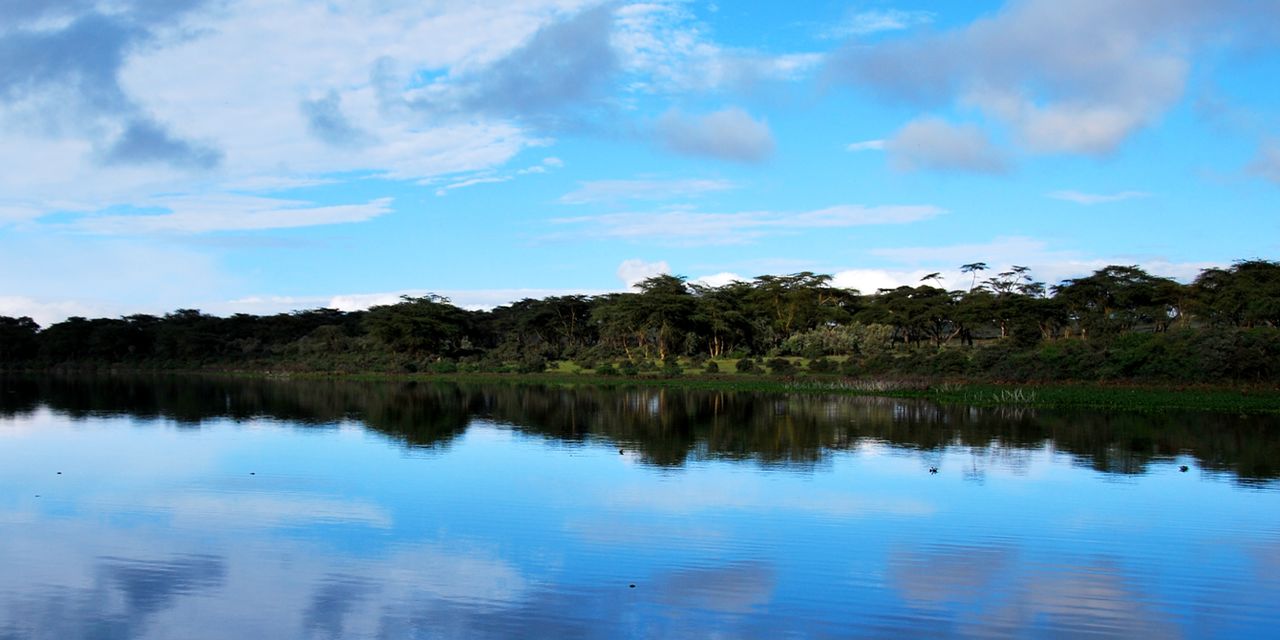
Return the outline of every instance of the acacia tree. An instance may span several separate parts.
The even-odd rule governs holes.
[[[976,288],[978,273],[988,269],[987,263],[983,262],[976,262],[963,265],[960,268],[960,272],[972,274],[971,286],[969,290],[971,293]]]
[[[401,302],[390,305],[381,305],[370,308],[365,318],[365,325],[370,334],[393,351],[406,353],[416,356],[433,355],[437,356],[456,355],[467,345],[472,323],[469,313],[451,304],[447,298],[433,294],[418,297],[402,296]]]
[[[1214,268],[1203,270],[1192,285],[1192,305],[1198,316],[1213,324],[1246,327],[1267,326],[1280,327],[1280,262],[1255,259],[1235,262],[1232,267],[1225,269]]]
[[[1169,279],[1152,276],[1136,266],[1118,266],[1112,265],[1098,270],[1088,277],[1068,280],[1053,288],[1055,295],[1065,306],[1071,318],[1079,327],[1082,335],[1087,336],[1091,333],[1112,333],[1131,330],[1140,324],[1152,324],[1157,330],[1166,325],[1174,312],[1172,294],[1180,285]]]

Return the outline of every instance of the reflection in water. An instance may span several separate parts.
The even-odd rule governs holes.
[[[81,588],[46,587],[10,602],[7,628],[0,625],[0,638],[130,638],[143,636],[153,616],[171,607],[180,598],[205,590],[217,589],[223,582],[227,569],[222,558],[214,556],[184,556],[158,561],[103,557],[97,561],[91,586]]]
[[[0,416],[29,414],[42,403],[75,419],[114,414],[170,419],[193,427],[217,417],[244,421],[264,417],[319,427],[353,419],[416,447],[443,447],[464,433],[472,419],[486,418],[567,443],[583,443],[599,437],[637,449],[649,465],[680,466],[691,460],[738,459],[801,467],[821,463],[830,452],[851,449],[864,442],[879,442],[910,450],[936,452],[959,447],[972,452],[963,471],[970,480],[981,481],[992,464],[1015,471],[1026,468],[1027,452],[1047,446],[1084,466],[1104,473],[1134,475],[1146,473],[1151,464],[1169,462],[1177,455],[1192,455],[1205,471],[1229,474],[1245,484],[1280,477],[1280,420],[1270,416],[1238,416],[1214,413],[1119,413],[1088,411],[1038,411],[1022,408],[979,408],[895,399],[816,396],[777,396],[757,393],[651,389],[550,388],[536,385],[488,385],[433,383],[364,383],[341,381],[283,381],[171,376],[137,377],[0,378]]]
[[[108,377],[0,379],[0,638],[318,638],[921,637],[1260,637],[1280,625],[1280,491],[1276,491],[1280,438],[1275,419],[1193,414],[1146,415],[978,409],[902,400],[641,389]]]

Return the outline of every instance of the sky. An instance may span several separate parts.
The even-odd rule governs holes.
[[[73,315],[106,317],[194,308],[221,315],[331,307],[353,310],[431,291],[467,308],[486,308],[526,297],[617,291],[664,272],[715,285],[760,275],[814,271],[867,294],[941,271],[945,287],[967,290],[972,281],[958,266],[981,260],[997,271],[1018,264],[1049,285],[1112,264],[1132,264],[1188,282],[1203,268],[1280,254],[1280,2],[1243,0],[1038,0],[927,2],[755,2],[536,0],[5,0],[0,6],[0,315],[31,316],[44,326]]]

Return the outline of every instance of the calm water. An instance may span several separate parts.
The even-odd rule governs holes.
[[[985,410],[879,399],[639,390],[562,390],[527,387],[192,380],[8,380],[0,380],[0,638],[869,637],[1277,637],[1280,610],[1280,420],[1192,414],[1150,415]]]

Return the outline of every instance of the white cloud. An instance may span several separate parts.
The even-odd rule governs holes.
[[[597,295],[610,292],[606,290],[588,288],[510,288],[506,289],[466,289],[406,290],[391,292],[352,294],[346,294],[329,297],[323,304],[313,305],[349,311],[363,310],[373,306],[398,303],[404,295],[416,297],[431,294],[439,295],[449,299],[452,304],[468,310],[485,310],[509,304],[527,298],[539,299],[556,296],[583,295]],[[290,310],[300,308],[296,306],[285,306],[280,310]]]
[[[870,87],[890,97],[928,105],[972,106],[1013,129],[1021,143],[1032,152],[1106,155],[1134,133],[1153,124],[1182,97],[1193,55],[1206,47],[1243,41],[1222,35],[1259,29],[1258,24],[1274,23],[1274,9],[1243,0],[1134,0],[1118,4],[1109,0],[1081,0],[1067,4],[1056,0],[1030,0],[1008,3],[998,12],[956,29],[867,46],[850,47],[834,58],[829,70],[834,77],[862,87]]]
[[[733,213],[706,213],[684,210],[671,210],[641,213],[623,213],[554,219],[552,224],[578,226],[580,231],[557,235],[572,235],[653,241],[672,245],[689,246],[737,244],[770,235],[807,229],[840,228],[870,225],[903,224],[926,220],[942,214],[945,210],[929,205],[874,206],[840,205],[823,209],[799,212],[780,212],[760,211]]]
[[[616,272],[619,279],[629,288],[650,277],[670,273],[669,265],[665,261],[649,262],[639,259],[628,259],[621,263]]]
[[[435,192],[435,196],[443,196],[447,195],[449,191],[478,185],[487,184],[501,183],[509,181],[514,177],[511,176],[481,176],[467,179],[451,183],[439,188]]]
[[[73,316],[92,317],[110,317],[126,313],[116,305],[104,304],[92,304],[77,300],[40,300],[23,296],[0,296],[0,316],[17,317],[30,317],[41,326],[45,327]]]
[[[1007,170],[1008,164],[1002,153],[994,147],[980,129],[972,125],[953,125],[936,118],[925,118],[910,122],[897,132],[894,137],[883,144],[893,168],[904,171],[928,170],[982,173],[1000,173]]]
[[[1034,279],[1050,284],[1055,284],[1065,279],[1086,276],[1097,270],[1110,265],[1139,265],[1153,275],[1171,277],[1183,282],[1190,282],[1205,268],[1225,266],[1219,263],[1203,261],[1174,261],[1160,256],[1115,254],[1105,255],[1092,255],[1076,250],[1057,248],[1046,241],[1029,237],[1013,236],[996,238],[990,242],[952,245],[884,248],[871,251],[873,255],[910,268],[875,271],[896,285],[913,284],[911,278],[934,272],[941,272],[947,289],[968,289],[973,281],[973,275],[960,272],[959,265],[976,262],[985,262],[991,267],[977,276],[979,282],[1014,265],[1029,266]]]
[[[676,93],[727,90],[750,90],[763,83],[794,81],[805,77],[822,63],[823,55],[811,53],[794,53],[775,55],[749,49],[723,47],[707,38],[712,29],[699,22],[683,0],[653,0],[620,5],[616,13],[613,45],[618,50],[629,90],[636,93]]]
[[[602,202],[616,202],[628,200],[666,200],[695,197],[706,193],[729,190],[738,187],[731,181],[715,179],[638,179],[634,180],[601,180],[580,182],[578,188],[562,196],[559,201],[565,204],[582,204]]]
[[[310,202],[240,195],[202,196],[162,197],[151,200],[148,205],[169,210],[159,215],[106,215],[87,217],[72,224],[75,228],[96,233],[115,234],[178,233],[186,234],[233,230],[263,230],[367,221],[391,211],[391,199],[383,198],[362,204],[318,206]]]
[[[724,286],[736,281],[741,281],[745,282],[750,281],[750,278],[746,278],[738,274],[730,272],[721,272],[702,276],[688,280],[692,284],[699,284],[710,287],[719,287]]]
[[[853,269],[837,271],[833,274],[831,284],[839,288],[854,289],[863,294],[872,294],[881,289],[892,289],[902,286],[916,286],[921,284],[921,278],[933,272],[928,270]],[[936,286],[934,282],[927,283]]]
[[[834,39],[872,35],[878,33],[904,30],[933,22],[935,14],[924,11],[908,11],[893,9],[873,10],[852,13],[838,24],[823,31],[821,37]]]
[[[881,139],[872,139],[848,144],[845,149],[850,152],[867,151],[879,151],[884,149],[886,145],[886,141]]]
[[[742,109],[728,108],[723,110],[700,116],[686,114],[677,110],[669,110],[658,120],[655,130],[659,140],[666,147],[681,154],[750,163],[762,162],[772,155],[776,144],[767,123],[754,119]]]
[[[1096,194],[1070,190],[1059,190],[1047,194],[1050,198],[1062,200],[1088,206],[1098,204],[1109,203],[1141,198],[1150,197],[1150,193],[1139,191],[1125,191],[1109,194]]]

